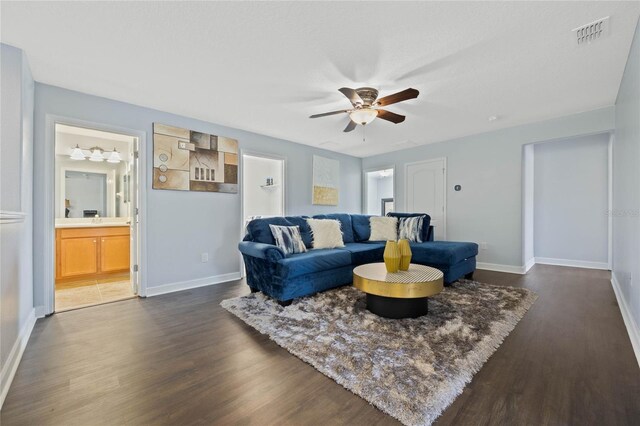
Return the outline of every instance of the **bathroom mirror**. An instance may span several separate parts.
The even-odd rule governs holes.
[[[69,170],[65,171],[65,218],[79,218],[102,217],[107,216],[107,181],[109,180],[106,173],[92,173]]]
[[[94,164],[87,162],[81,165],[64,158],[58,158],[56,178],[56,219],[109,218],[125,218],[130,216],[129,208],[130,204],[128,182],[130,173],[128,163],[124,162],[117,164],[102,163]]]

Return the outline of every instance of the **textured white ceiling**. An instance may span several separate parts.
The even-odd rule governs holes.
[[[25,50],[37,81],[363,157],[417,144],[430,143],[607,106],[614,104],[640,8],[640,2],[303,2],[68,2],[1,2],[1,40]],[[413,86],[421,92],[418,99],[387,107],[391,111],[407,115],[407,121],[397,125],[377,119],[366,128],[366,143],[361,128],[345,135],[342,131],[348,121],[346,115],[310,120],[308,115],[349,107],[348,101],[337,91],[339,87],[377,86],[383,95]],[[611,19],[611,35],[588,46],[575,47],[571,29],[608,15]],[[494,114],[500,118],[490,122],[486,119]]]

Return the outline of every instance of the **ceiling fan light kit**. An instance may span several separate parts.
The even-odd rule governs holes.
[[[357,123],[364,126],[371,122],[377,117],[396,124],[403,122],[405,120],[405,116],[393,113],[379,108],[379,107],[393,104],[407,100],[417,98],[419,91],[412,88],[378,99],[379,94],[378,90],[370,87],[365,87],[354,89],[343,87],[338,90],[348,98],[352,105],[352,109],[334,111],[330,112],[312,115],[310,118],[317,118],[344,113],[348,113],[351,120],[344,130],[344,132],[349,132],[355,129]]]
[[[365,125],[369,123],[375,119],[378,114],[377,110],[370,108],[359,108],[361,109],[356,109],[350,112],[349,116],[352,121],[357,124]]]

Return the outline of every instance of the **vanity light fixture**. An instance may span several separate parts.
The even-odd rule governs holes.
[[[89,156],[89,161],[97,162],[101,162],[104,161],[104,157],[100,148],[95,147],[93,148],[92,149],[92,153],[90,157]]]
[[[83,153],[82,148],[81,150],[77,144],[76,147],[72,149],[70,156],[71,161],[72,160],[84,160],[87,156]]]
[[[70,159],[75,160],[82,160],[89,159],[89,161],[97,162],[101,162],[105,160],[110,163],[119,163],[123,160],[120,154],[115,148],[107,154],[105,154],[103,149],[99,147],[93,147],[89,149],[83,149],[76,145],[76,147],[72,149],[70,155]],[[85,154],[85,151],[90,151],[91,155]]]
[[[112,152],[110,153],[108,157],[107,162],[112,163],[118,163],[121,161],[122,161],[120,154],[117,152],[115,148],[114,148]]]

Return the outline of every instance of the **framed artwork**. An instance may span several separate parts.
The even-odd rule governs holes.
[[[313,181],[312,204],[317,205],[324,205],[337,206],[339,198],[339,161],[319,156],[313,155]]]
[[[153,179],[153,188],[171,190],[238,193],[238,140],[166,125],[154,122],[153,129],[154,152]]]

